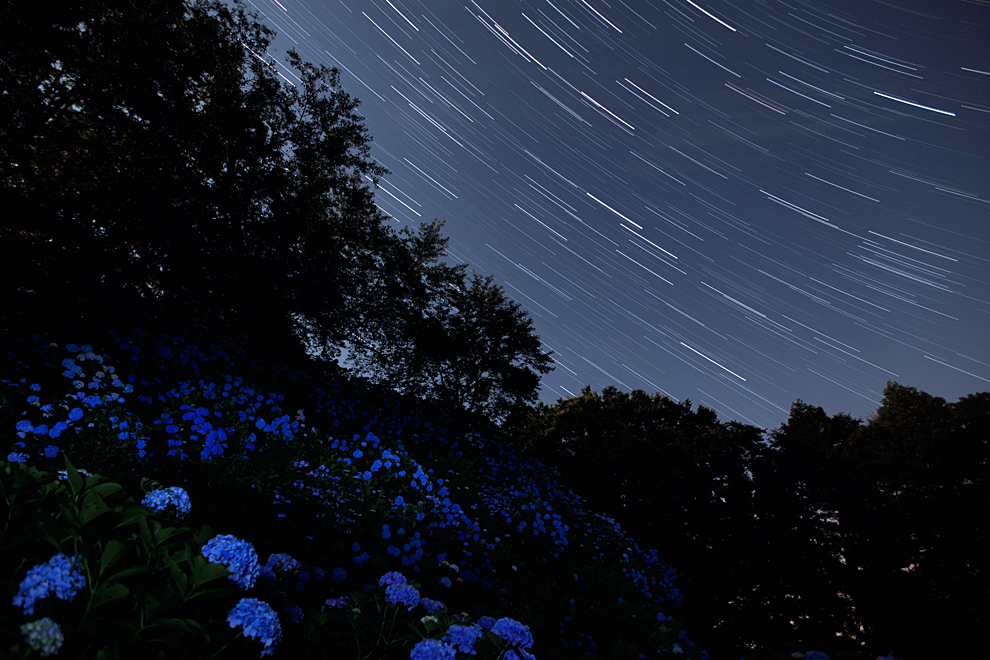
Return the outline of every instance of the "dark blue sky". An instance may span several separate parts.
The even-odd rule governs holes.
[[[376,201],[399,224],[445,219],[453,258],[497,279],[530,314],[557,367],[544,381],[542,399],[549,402],[578,393],[584,385],[653,391],[713,407],[720,416],[768,428],[780,425],[794,399],[863,417],[877,409],[887,379],[951,399],[990,388],[990,4],[975,1],[905,2],[898,0],[652,0],[255,0],[251,5],[278,34],[275,57],[294,47],[306,60],[336,66],[375,138],[372,156],[393,172],[383,180]]]

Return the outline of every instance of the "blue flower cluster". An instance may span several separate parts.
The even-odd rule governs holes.
[[[496,621],[492,627],[491,632],[506,640],[509,644],[523,649],[527,649],[531,647],[534,641],[531,633],[529,627],[524,625],[513,619],[505,617]]]
[[[38,653],[42,658],[57,654],[64,642],[64,637],[60,626],[48,616],[25,624],[20,627],[20,631],[30,649]]]
[[[461,652],[471,654],[476,654],[474,647],[475,642],[484,634],[480,626],[476,625],[467,626],[454,624],[450,626],[446,631],[446,635],[443,641],[451,645]]]
[[[410,660],[455,660],[456,656],[456,649],[441,641],[433,639],[425,639],[414,646],[410,655]]]
[[[379,586],[386,586],[406,584],[409,581],[400,573],[392,571],[385,574],[379,579]]]
[[[243,598],[232,609],[227,619],[231,628],[242,627],[244,636],[260,641],[264,647],[260,656],[271,655],[282,638],[281,624],[277,615],[272,607],[267,603],[255,598]]]
[[[24,614],[33,615],[36,602],[47,597],[53,592],[57,598],[70,602],[85,585],[85,577],[79,566],[80,558],[70,559],[60,552],[47,562],[30,569],[20,585],[18,593],[13,600],[13,605],[23,607]]]
[[[446,586],[452,602],[474,589],[498,589],[511,600],[526,571],[543,564],[554,571],[555,560],[568,554],[568,540],[590,550],[594,564],[619,568],[624,579],[615,591],[628,601],[622,607],[652,620],[659,610],[669,614],[680,601],[675,572],[660,562],[658,553],[638,547],[612,520],[582,511],[581,499],[566,491],[544,467],[521,458],[511,446],[473,433],[450,439],[444,426],[432,426],[399,402],[351,383],[328,382],[240,355],[237,368],[251,371],[247,379],[224,373],[231,356],[211,347],[205,350],[174,336],[146,337],[139,331],[138,341],[118,339],[117,345],[131,363],[141,362],[137,376],[116,377],[124,363],[118,352],[104,359],[87,347],[72,347],[61,369],[81,386],[64,400],[41,401],[54,390],[46,380],[21,382],[3,381],[28,397],[27,411],[16,427],[23,441],[11,455],[19,459],[60,451],[49,440],[52,429],[66,436],[94,425],[121,434],[138,434],[143,420],[147,433],[126,436],[137,440],[138,457],[193,454],[215,463],[265,450],[264,463],[287,455],[290,473],[275,493],[280,515],[296,518],[303,514],[322,519],[310,528],[320,543],[353,535],[337,556],[328,557],[327,576],[354,589],[392,567],[421,574],[419,583]],[[203,546],[204,556],[229,568],[231,581],[245,590],[259,583],[275,590],[277,577],[303,570],[289,554],[271,555],[263,568],[250,544],[222,534]],[[429,613],[444,608],[441,602],[424,597],[399,573],[379,581],[390,604]],[[506,658],[527,658],[533,634],[519,622],[482,617],[476,629],[493,630],[510,646]],[[426,657],[446,657],[444,647],[466,648],[472,625],[453,628],[440,643],[422,647]],[[601,603],[587,601],[564,633],[577,645],[582,644],[582,621],[599,616]],[[178,495],[164,489],[144,502],[156,510],[183,509]],[[293,388],[283,396],[258,383],[274,382]],[[564,585],[563,603],[582,592],[579,586]],[[128,409],[115,391],[135,394]],[[56,368],[65,355],[53,355],[48,364]],[[330,599],[332,609],[343,606],[343,599]],[[335,427],[344,440],[326,436]],[[71,442],[58,441],[71,456]],[[284,602],[277,609],[288,621]],[[212,372],[199,368],[215,362]],[[506,570],[518,563],[518,573]]]
[[[213,538],[202,547],[201,552],[210,562],[224,565],[230,573],[229,580],[245,590],[252,588],[260,573],[260,567],[257,553],[252,544],[228,534],[221,534]]]
[[[420,601],[420,595],[417,589],[411,585],[405,583],[401,584],[395,584],[389,585],[386,589],[386,600],[389,604],[396,605],[404,605],[410,610],[417,606]]]
[[[302,567],[302,563],[285,553],[277,553],[269,556],[265,567],[277,575],[281,574],[292,575],[298,574]]]
[[[182,487],[169,487],[162,489],[158,489],[151,492],[142,500],[142,504],[157,512],[164,512],[172,506],[178,518],[183,518],[191,511],[191,502],[187,492]]]

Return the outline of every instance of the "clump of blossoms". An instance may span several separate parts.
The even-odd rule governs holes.
[[[407,583],[407,579],[399,572],[392,571],[385,574],[380,578],[379,585],[380,586],[402,585]]]
[[[451,645],[462,653],[475,654],[474,643],[482,636],[483,632],[479,625],[475,625],[467,626],[454,624],[450,626],[447,630],[443,641]]]
[[[227,619],[231,628],[242,627],[244,636],[257,640],[263,644],[264,648],[260,656],[271,655],[281,639],[282,633],[280,622],[273,608],[267,603],[255,598],[243,598],[232,609]]]
[[[155,490],[150,493],[142,500],[142,504],[157,512],[163,512],[173,506],[178,519],[184,518],[191,510],[191,501],[186,491],[179,487],[170,487]]]
[[[260,573],[260,568],[257,553],[252,544],[228,534],[221,534],[212,539],[201,548],[202,553],[210,562],[224,565],[230,573],[229,580],[245,590],[252,588]]]
[[[386,600],[389,604],[396,605],[405,605],[410,611],[420,603],[420,595],[417,589],[411,585],[407,584],[391,584],[386,589]]]
[[[277,553],[269,556],[265,567],[277,575],[281,574],[296,575],[301,569],[303,564],[286,553]]]
[[[497,620],[491,628],[491,632],[507,641],[511,645],[524,649],[531,647],[534,641],[531,633],[529,627],[524,625],[513,619],[507,617]]]
[[[70,561],[64,554],[58,553],[47,562],[31,568],[20,585],[18,593],[13,600],[13,605],[23,607],[25,615],[33,615],[36,602],[47,597],[53,592],[57,598],[70,602],[85,584],[85,576],[79,568],[79,558]]]
[[[19,629],[30,649],[39,653],[41,657],[47,657],[56,654],[64,643],[64,637],[60,626],[49,617],[45,617],[35,621],[23,624]]]
[[[410,660],[455,660],[456,656],[456,649],[443,642],[433,639],[425,639],[414,646],[410,655]]]

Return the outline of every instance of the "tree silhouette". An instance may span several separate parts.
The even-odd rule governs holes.
[[[413,316],[403,320],[407,331],[401,341],[381,336],[379,341],[354,346],[356,360],[371,379],[391,385],[397,389],[488,420],[492,424],[500,424],[510,413],[536,401],[541,375],[551,371],[551,355],[544,351],[528,314],[516,303],[508,298],[492,276],[464,278],[464,266],[451,267],[432,261],[437,250],[444,247],[430,237],[436,226],[428,226],[423,230],[418,253],[426,257],[417,259],[416,270],[422,273],[419,297],[425,304],[412,305]]]
[[[353,99],[340,87],[338,71],[304,62],[291,50],[283,67],[267,55],[274,34],[241,6],[210,0],[44,0],[36,4],[8,1],[0,5],[0,175],[0,274],[14,299],[2,312],[6,329],[66,331],[78,341],[81,325],[97,330],[153,319],[195,325],[286,359],[305,360],[304,346],[332,362],[347,349],[359,366],[373,367],[377,379],[407,392],[500,420],[510,408],[534,401],[541,374],[550,369],[528,316],[488,277],[464,283],[465,266],[444,263],[446,244],[438,222],[396,232],[374,203],[374,186],[387,171],[370,158],[371,138]]]
[[[340,89],[336,71],[307,64],[290,52],[288,61],[299,83],[286,85],[266,52],[273,33],[237,8],[219,2],[168,0],[99,0],[80,4],[56,0],[40,4],[4,2],[0,31],[3,96],[0,175],[5,212],[2,228],[3,275],[26,311],[98,318],[130,305],[153,303],[171,315],[200,315],[205,308],[274,340],[291,335],[292,315],[303,314],[321,324],[345,324],[377,264],[370,255],[397,237],[383,223],[365,178],[375,182],[385,171],[369,158],[370,138],[356,110],[357,102]]]

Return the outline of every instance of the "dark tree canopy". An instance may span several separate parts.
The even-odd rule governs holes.
[[[685,606],[692,619],[709,630],[707,641],[714,657],[738,657],[740,648],[864,651],[915,660],[957,652],[962,657],[978,654],[990,641],[990,538],[990,393],[970,395],[953,404],[910,387],[889,383],[877,414],[866,423],[843,413],[828,416],[822,408],[796,400],[786,423],[764,436],[754,427],[719,422],[711,410],[640,391],[625,393],[613,387],[534,408],[512,420],[512,435],[524,451],[557,467],[568,486],[630,530],[642,543],[662,548],[665,558],[685,574]]]
[[[234,314],[264,335],[283,333],[293,312],[319,317],[331,308],[338,323],[354,316],[351,309],[371,260],[356,257],[376,250],[391,237],[376,210],[365,176],[373,181],[385,171],[369,159],[370,137],[355,109],[357,102],[340,89],[335,71],[306,64],[290,53],[289,61],[300,83],[287,85],[265,55],[272,33],[242,12],[218,2],[166,0],[4,3],[2,21],[3,134],[0,138],[2,205],[6,209],[1,252],[6,280],[33,309],[58,308],[77,314],[113,313],[106,307],[154,300],[174,314],[209,309],[221,316]]]
[[[446,243],[437,222],[397,233],[374,203],[374,186],[386,172],[370,155],[371,137],[353,99],[340,87],[338,71],[304,62],[291,50],[280,70],[267,52],[274,34],[242,8],[214,0],[44,0],[34,3],[4,0],[0,6],[0,278],[15,300],[3,312],[4,325],[34,331],[43,326],[77,330],[82,323],[101,329],[152,317],[207,325],[284,356],[304,359],[301,341],[332,361],[350,346],[355,355],[372,351],[383,383],[499,418],[508,407],[533,400],[547,362],[528,316],[491,283],[464,283],[464,267],[444,263]]]

